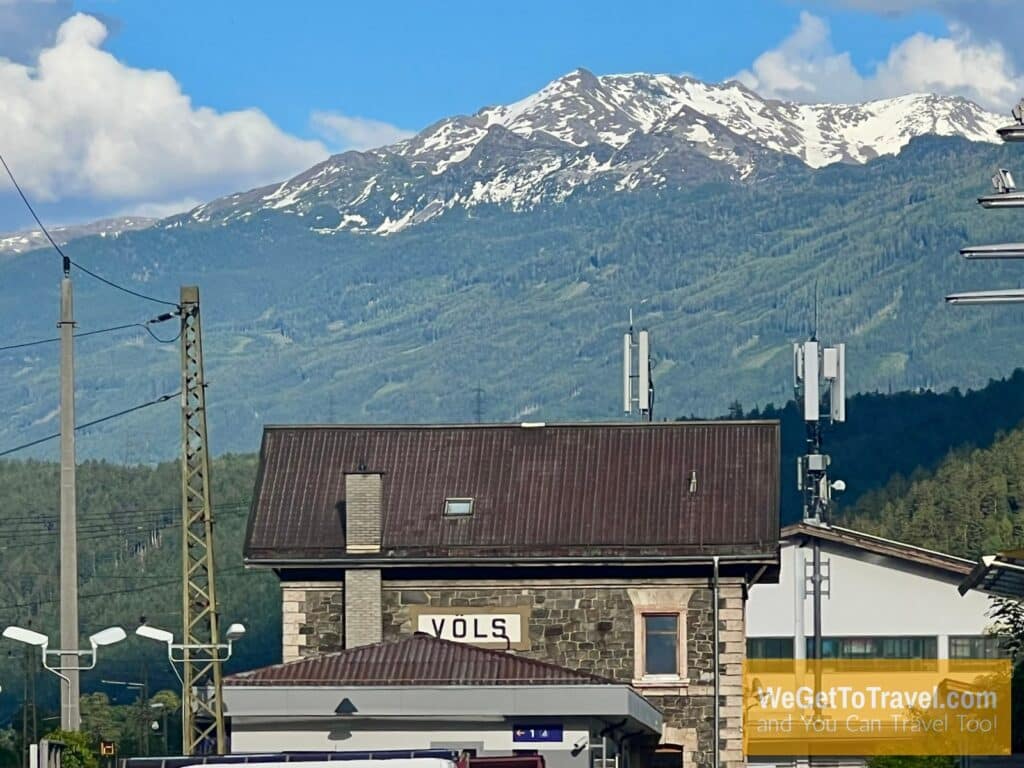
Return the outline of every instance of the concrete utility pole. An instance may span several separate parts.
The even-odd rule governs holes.
[[[61,287],[60,318],[60,430],[61,456],[60,479],[60,619],[61,649],[79,649],[77,536],[74,365],[73,342],[74,327],[72,282],[70,276],[70,260],[64,257]],[[66,671],[61,687],[61,729],[76,732],[80,727],[79,688],[79,672],[74,668],[80,664],[76,653],[62,656],[61,665]]]

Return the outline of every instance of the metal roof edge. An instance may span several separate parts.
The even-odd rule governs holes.
[[[658,422],[613,421],[525,422],[463,423],[351,423],[332,424],[320,423],[298,424],[263,424],[263,432],[285,430],[366,430],[370,429],[389,430],[463,430],[506,429],[510,428],[531,429],[601,427],[681,428],[689,426],[777,426],[782,423],[777,419],[738,420],[726,419],[720,420],[710,419]]]
[[[780,532],[783,541],[798,536],[808,536],[846,545],[934,567],[961,575],[966,573],[975,565],[972,560],[941,552],[843,527],[826,524],[821,525],[798,522],[782,528]]]
[[[714,556],[722,562],[755,565],[778,564],[780,560],[777,545],[774,553],[762,553],[719,555],[627,556],[617,557],[588,557],[572,556],[528,557],[512,556],[496,558],[467,556],[463,558],[431,557],[408,557],[394,558],[368,557],[336,558],[312,557],[304,558],[296,557],[260,558],[247,551],[243,558],[243,566],[258,568],[305,568],[309,569],[368,568],[388,567],[397,569],[427,566],[443,568],[473,566],[486,567],[500,566],[527,567],[538,565],[686,565],[702,564],[712,565]]]

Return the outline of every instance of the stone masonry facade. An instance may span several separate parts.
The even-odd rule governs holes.
[[[571,668],[580,669],[633,685],[664,713],[663,743],[683,747],[684,768],[711,768],[714,708],[713,672],[714,668],[712,591],[706,579],[677,579],[653,582],[619,581],[595,582],[568,580],[521,583],[453,581],[435,583],[384,581],[379,591],[382,640],[394,640],[414,632],[412,612],[426,608],[477,610],[481,609],[528,608],[529,649],[517,652]],[[342,583],[283,582],[284,660],[336,651],[346,647],[345,615],[364,602],[361,598],[346,610]],[[745,654],[743,585],[737,581],[723,580],[719,587],[720,745],[722,764],[728,768],[744,766],[742,747],[742,666]],[[678,609],[685,628],[685,682],[653,685],[637,678],[637,625],[644,611]],[[352,627],[359,635],[365,635],[366,627]]]

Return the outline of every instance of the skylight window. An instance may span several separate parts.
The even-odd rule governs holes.
[[[445,503],[444,514],[447,517],[467,517],[472,515],[473,507],[473,498],[448,498]]]

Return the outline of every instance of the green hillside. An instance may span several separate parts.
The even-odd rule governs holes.
[[[72,242],[70,252],[77,260],[162,297],[174,298],[182,282],[202,286],[213,449],[253,452],[262,423],[460,421],[473,419],[473,387],[481,386],[485,421],[616,418],[619,410],[620,346],[629,308],[653,331],[659,416],[724,412],[734,398],[744,403],[786,402],[790,389],[790,343],[809,333],[816,283],[820,300],[820,337],[847,343],[852,392],[979,386],[1014,369],[1022,309],[947,307],[941,299],[950,290],[1019,284],[1022,273],[1014,264],[966,264],[956,253],[964,243],[1019,239],[1024,220],[1009,213],[982,211],[973,201],[994,168],[1016,156],[1004,147],[924,137],[899,154],[859,166],[836,165],[815,172],[792,163],[755,182],[705,184],[673,190],[639,190],[626,194],[595,187],[528,212],[481,206],[384,237],[353,234],[317,235],[298,217],[269,211],[221,227],[194,222]],[[83,339],[79,344],[79,414],[83,421],[178,388],[176,348],[132,331]],[[0,427],[0,449],[53,431],[56,402],[56,350],[43,346],[0,354],[0,404],[9,416]],[[0,308],[11,341],[51,335],[58,274],[57,258],[41,250],[0,263]],[[83,456],[152,461],[173,457],[178,437],[175,407],[166,404],[86,431],[79,444]],[[162,310],[81,277],[77,303],[82,331],[146,318]]]
[[[1024,428],[1016,428],[1002,435],[989,447],[955,451],[943,461],[934,473],[913,479],[896,478],[884,488],[866,495],[859,503],[844,514],[843,523],[851,527],[936,550],[971,558],[1003,550],[1024,547]]]

